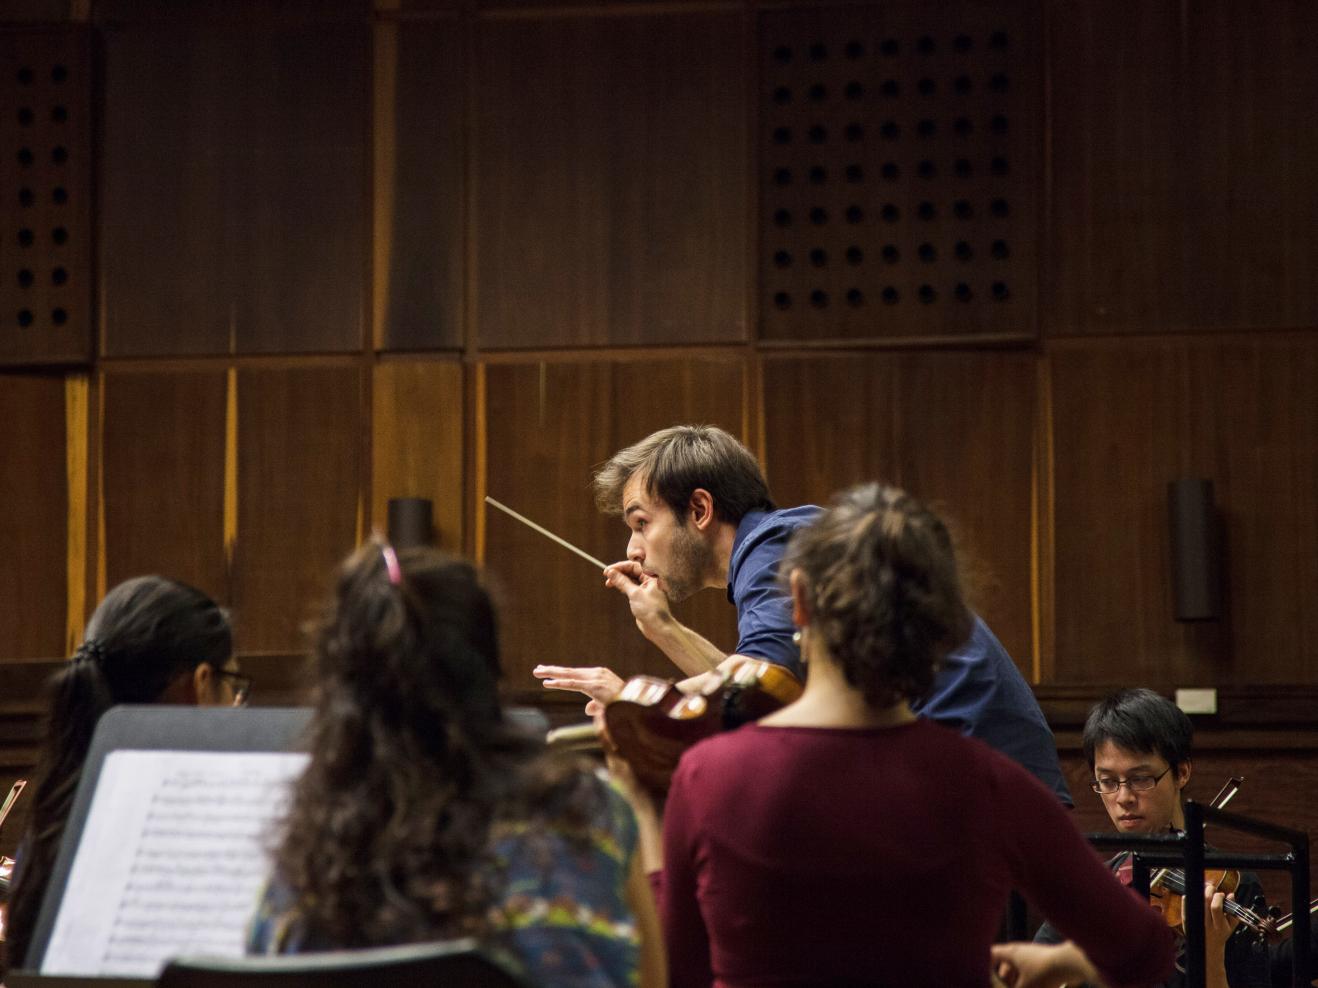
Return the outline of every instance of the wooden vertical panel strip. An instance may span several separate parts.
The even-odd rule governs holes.
[[[1055,637],[1053,624],[1054,618],[1054,442],[1050,363],[1046,355],[1039,360],[1037,367],[1036,439],[1031,482],[1031,541],[1030,564],[1032,636],[1032,674],[1034,684],[1052,680],[1055,668],[1053,654]]]
[[[69,374],[65,379],[66,473],[68,495],[67,542],[66,655],[80,642],[86,610],[87,523],[89,398],[90,380],[88,374]]]
[[[487,411],[486,366],[482,363],[475,366],[474,401],[475,407],[473,440],[475,461],[474,479],[475,489],[473,503],[474,556],[478,563],[483,564],[485,560],[486,516],[484,499],[487,493]]]
[[[231,365],[227,370],[225,414],[224,473],[223,506],[223,541],[225,566],[232,587],[234,571],[234,553],[238,529],[238,433],[237,368]]]
[[[377,21],[374,26],[374,124],[373,185],[374,223],[372,337],[374,349],[383,349],[385,328],[388,324],[388,308],[392,295],[389,284],[394,221],[397,138],[396,116],[398,60],[398,24],[393,21]]]
[[[98,603],[104,597],[106,590],[106,532],[104,482],[105,447],[104,443],[106,376],[102,371],[98,376],[96,428],[96,448],[97,452],[95,480],[95,496],[97,539],[95,596]]]

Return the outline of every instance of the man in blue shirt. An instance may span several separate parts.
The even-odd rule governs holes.
[[[812,522],[821,510],[814,505],[779,510],[773,503],[762,470],[751,452],[727,432],[712,426],[675,426],[655,433],[616,454],[594,476],[596,504],[605,513],[620,513],[631,533],[625,559],[604,569],[605,583],[625,595],[639,630],[691,678],[725,674],[749,659],[763,659],[782,666],[804,679],[788,598],[778,580],[778,567],[794,530]],[[979,738],[1021,763],[1070,806],[1072,802],[1059,766],[1054,740],[1035,698],[1013,662],[982,620],[976,618],[971,638],[947,658],[931,693],[916,711]],[[724,588],[737,611],[738,643],[731,655],[680,622],[669,608],[705,588]],[[591,697],[586,713],[594,714],[620,690],[623,680],[609,669],[540,665],[532,671],[548,688],[574,690]],[[697,688],[689,678],[682,687]]]

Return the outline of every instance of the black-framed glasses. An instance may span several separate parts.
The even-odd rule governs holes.
[[[1117,793],[1122,786],[1126,786],[1130,791],[1135,792],[1152,790],[1171,770],[1170,765],[1167,769],[1157,775],[1132,775],[1125,779],[1106,778],[1102,779],[1096,779],[1089,785],[1095,793],[1102,795],[1111,795]]]
[[[217,674],[222,678],[228,681],[234,694],[233,706],[240,707],[246,705],[253,683],[252,677],[240,672],[220,669]]]

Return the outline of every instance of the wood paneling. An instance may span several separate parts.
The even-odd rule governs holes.
[[[994,336],[1029,337],[1035,334],[1041,81],[1037,5],[1028,3],[911,2],[843,6],[808,4],[765,10],[759,16],[758,166],[760,189],[760,323],[764,338],[798,340]]]
[[[463,221],[465,130],[465,53],[463,23],[456,17],[381,23],[376,26],[376,169],[374,173],[376,250],[376,305],[380,347],[393,350],[459,348],[463,341],[464,244]]]
[[[387,526],[387,501],[393,497],[424,497],[431,500],[438,545],[451,552],[463,552],[465,532],[464,498],[466,489],[464,467],[466,429],[463,366],[456,362],[388,362],[375,366],[372,391],[372,526],[383,532]]]
[[[474,151],[475,329],[481,348],[734,341],[747,337],[747,83],[741,14],[726,11],[648,12],[639,7],[626,15],[481,19],[478,24],[476,147]]]
[[[91,284],[91,113],[92,69],[90,40],[84,26],[65,25],[40,28],[3,28],[0,34],[0,232],[0,365],[85,363],[92,357]]]
[[[230,589],[224,550],[223,517],[224,509],[226,370],[110,371],[103,376],[103,424],[101,449],[106,589],[134,576],[157,573],[194,585],[222,603],[228,601]]]
[[[591,471],[619,449],[659,428],[685,422],[716,423],[744,439],[746,368],[736,359],[652,360],[648,361],[493,365],[486,368],[488,493],[607,563],[623,557],[627,532],[619,518],[601,516],[595,509],[590,489]],[[623,676],[643,672],[675,677],[674,665],[638,633],[623,596],[604,586],[601,574],[594,567],[498,511],[481,504],[485,514],[485,564],[502,594],[502,636],[507,687],[518,697],[538,687],[529,670],[538,663],[608,666]],[[736,645],[735,614],[720,591],[702,592],[676,610],[679,617],[725,649]]]
[[[362,506],[363,381],[357,368],[332,366],[285,369],[242,369],[238,375],[238,533],[233,566],[232,598],[238,643],[244,651],[297,651],[304,645],[300,627],[330,585],[332,570],[357,542]]]
[[[869,354],[765,359],[764,368],[766,466],[776,499],[782,504],[825,503],[839,489],[872,479],[894,484],[931,503],[953,525],[959,541],[963,570],[975,604],[1028,677],[1034,648],[1031,603],[1031,491],[1036,423],[1035,360],[1032,354],[1005,352]]]
[[[1313,508],[1318,492],[1318,337],[1290,337],[1243,341],[1128,344],[1057,349],[1051,356],[1055,416],[1057,673],[1060,682],[1110,681],[1119,669],[1127,681],[1163,688],[1188,684],[1314,682],[1318,619],[1309,600],[1318,581],[1318,525]],[[1211,478],[1225,529],[1226,614],[1220,622],[1178,623],[1172,618],[1167,483],[1180,476]]]
[[[5,658],[51,657],[65,654],[67,546],[69,499],[66,477],[65,382],[63,376],[0,375],[0,508],[0,546],[5,546],[0,566],[0,637]]]
[[[264,18],[261,5],[176,5],[159,20],[112,20],[113,10],[102,11],[105,54],[99,269],[104,352],[113,356],[346,350],[360,348],[366,316],[368,126],[370,26],[364,5],[344,3],[298,17],[290,10]]]
[[[1187,5],[1173,0],[1124,4],[1052,2],[1050,144],[1052,183],[1044,282],[1053,301],[1049,333],[1123,333],[1311,326],[1318,322],[1318,237],[1310,218],[1318,212],[1318,189],[1310,179],[1318,151],[1312,108],[1318,101],[1318,66],[1306,44],[1318,31],[1318,8],[1308,4],[1264,4],[1214,0]]]

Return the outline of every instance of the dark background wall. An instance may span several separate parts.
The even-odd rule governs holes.
[[[41,676],[76,644],[89,608],[120,578],[156,570],[196,583],[234,609],[242,659],[268,700],[295,695],[302,623],[335,562],[376,526],[389,496],[433,498],[440,544],[481,558],[503,595],[508,693],[571,718],[576,700],[542,696],[528,671],[536,662],[606,663],[623,672],[668,671],[588,565],[482,505],[488,492],[606,560],[622,553],[623,527],[590,507],[589,469],[618,447],[668,423],[699,420],[727,426],[761,455],[780,502],[818,501],[855,480],[883,477],[936,502],[957,524],[981,610],[1035,686],[1073,769],[1077,727],[1091,701],[1116,684],[1217,687],[1220,713],[1200,719],[1200,798],[1235,770],[1250,776],[1235,808],[1309,826],[1318,726],[1318,231],[1316,7],[1296,0],[939,3],[549,2],[10,0],[0,40],[0,776],[29,769]],[[1212,479],[1223,532],[1224,609],[1212,623],[1173,619],[1167,484],[1180,476]],[[717,641],[732,644],[731,610],[711,592],[683,613]],[[1078,790],[1082,821],[1102,829],[1101,812]]]

